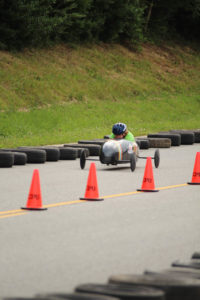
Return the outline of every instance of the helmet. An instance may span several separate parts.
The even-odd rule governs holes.
[[[126,124],[122,123],[117,123],[113,125],[112,131],[114,135],[119,135],[123,134],[126,130],[127,128]]]

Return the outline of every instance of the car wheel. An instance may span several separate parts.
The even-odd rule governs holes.
[[[135,153],[133,153],[130,158],[130,167],[132,172],[135,170],[136,166],[136,158]]]
[[[154,158],[154,164],[156,168],[158,168],[160,161],[160,153],[158,149],[155,151]]]
[[[84,169],[85,168],[86,158],[86,154],[85,150],[83,150],[81,151],[80,160],[80,165],[81,169]]]

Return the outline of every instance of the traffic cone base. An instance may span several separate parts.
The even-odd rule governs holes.
[[[142,189],[137,189],[137,191],[146,192],[158,192],[160,190],[154,190],[146,189],[148,190]]]
[[[96,168],[95,163],[91,163],[89,171],[89,173],[86,188],[84,197],[78,199],[82,200],[95,201],[100,201],[105,199],[99,198],[98,184],[97,183]]]
[[[101,201],[105,199],[102,198],[78,198],[81,200],[86,200],[97,201]]]
[[[191,182],[187,182],[187,184],[192,185],[200,185],[200,183]]]
[[[28,210],[47,210],[47,208],[33,208],[25,207],[21,207],[21,209]]]

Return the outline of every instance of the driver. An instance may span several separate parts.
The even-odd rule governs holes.
[[[135,142],[135,140],[133,135],[129,130],[128,132],[126,124],[122,123],[117,123],[113,125],[112,130],[112,134],[109,135],[109,138],[114,139],[123,139],[128,140],[134,142]]]

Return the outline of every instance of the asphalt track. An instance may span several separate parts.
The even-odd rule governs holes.
[[[118,167],[108,167],[96,162],[99,193],[105,200],[92,202],[80,201],[79,198],[84,196],[90,163],[88,161],[84,170],[80,169],[78,160],[72,161],[47,162],[43,164],[28,164],[24,166],[15,166],[9,169],[0,169],[1,178],[0,183],[1,198],[0,205],[0,237],[1,241],[0,252],[0,297],[32,296],[38,293],[61,292],[70,292],[80,283],[105,283],[110,275],[126,273],[141,274],[145,269],[158,270],[169,267],[174,260],[189,260],[194,251],[200,251],[200,186],[191,186],[186,183],[191,180],[196,153],[200,151],[200,143],[189,146],[172,147],[168,149],[160,149],[161,161],[158,169],[153,168],[153,172],[157,193],[140,193],[136,190],[141,187],[145,165],[145,160],[138,161],[136,170],[132,173],[127,165]],[[39,170],[43,204],[49,210],[43,211],[24,211],[20,208],[26,204],[31,180],[34,168]],[[139,152],[148,156],[153,155],[155,149],[150,149]]]

